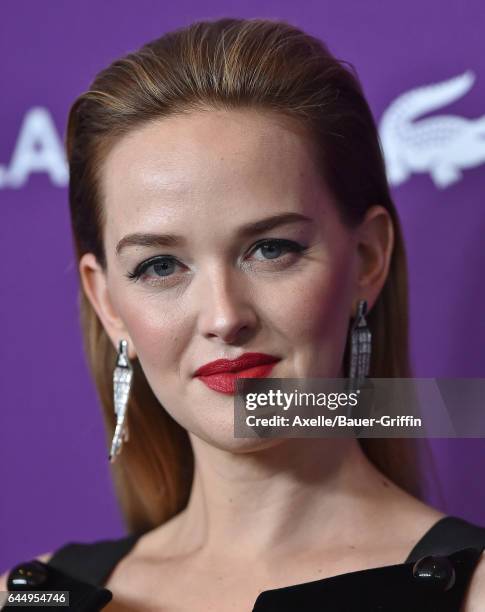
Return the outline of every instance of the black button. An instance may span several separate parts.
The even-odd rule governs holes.
[[[416,562],[413,567],[413,575],[420,583],[433,589],[445,591],[449,589],[454,585],[456,577],[455,569],[449,558],[445,556],[430,556],[423,557]]]
[[[44,583],[48,577],[48,568],[41,562],[35,560],[30,562],[21,564],[14,567],[10,572],[8,576],[7,586],[8,590],[15,590],[30,589]]]

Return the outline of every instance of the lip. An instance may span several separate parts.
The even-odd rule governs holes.
[[[236,394],[236,382],[238,378],[263,378],[269,375],[275,365],[281,358],[261,353],[246,353],[234,360],[221,359],[206,364],[197,370],[194,375],[211,389],[221,393],[232,395]]]
[[[226,394],[233,395],[237,392],[236,384],[237,378],[263,378],[269,375],[275,364],[275,362],[257,366],[243,370],[239,370],[236,372],[223,372],[210,375],[199,375],[198,378],[211,389]]]
[[[227,359],[219,359],[208,363],[198,368],[194,374],[194,376],[207,376],[222,373],[229,373],[236,372],[259,366],[274,364],[275,362],[280,360],[280,358],[272,355],[261,353],[252,352],[250,353],[245,353],[233,360]]]

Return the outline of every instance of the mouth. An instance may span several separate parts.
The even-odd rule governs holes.
[[[247,353],[235,360],[227,360],[223,359],[212,362],[203,366],[196,371],[194,375],[202,382],[211,389],[224,394],[234,395],[237,391],[236,386],[236,382],[238,378],[263,378],[268,376],[280,358],[274,356],[258,353]]]

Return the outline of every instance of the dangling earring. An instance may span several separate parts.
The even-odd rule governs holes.
[[[133,375],[133,370],[127,352],[128,342],[123,338],[119,344],[115,368],[113,374],[113,391],[114,409],[116,416],[116,425],[111,447],[109,458],[110,463],[114,463],[116,456],[120,454],[123,442],[129,440],[128,426],[125,420],[128,401]]]
[[[371,348],[371,333],[368,327],[365,317],[367,313],[367,300],[359,300],[357,307],[357,313],[350,331],[350,366],[349,370],[350,388],[355,389],[359,387],[368,375],[370,366]]]

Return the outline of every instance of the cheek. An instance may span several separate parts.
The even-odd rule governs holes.
[[[284,300],[279,300],[274,318],[275,326],[284,331],[286,339],[295,350],[295,365],[298,375],[320,377],[338,377],[347,338],[353,296],[349,262],[343,257],[329,264],[315,266],[309,274],[297,279],[295,288],[287,292]]]
[[[175,309],[167,310],[156,296],[141,296],[134,291],[118,292],[117,300],[119,305],[118,311],[126,327],[129,331],[132,341],[136,349],[137,355],[144,367],[157,372],[164,367],[165,362],[172,363],[175,355],[181,316],[180,312]]]
[[[278,315],[279,320],[284,321],[287,328],[291,330],[291,335],[297,338],[308,338],[332,335],[333,330],[340,329],[348,325],[351,310],[351,283],[349,283],[349,272],[345,262],[341,259],[338,264],[315,268],[304,280],[300,277],[294,291],[289,291],[283,300],[279,300]]]

